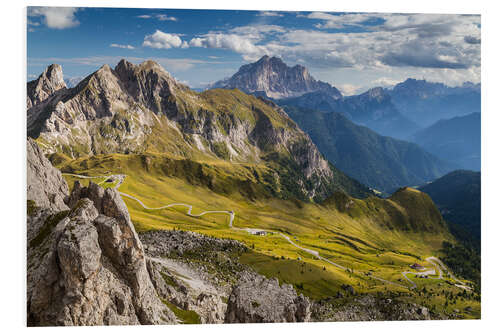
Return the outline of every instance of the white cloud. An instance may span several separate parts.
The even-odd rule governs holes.
[[[247,54],[252,54],[266,52],[263,48],[255,45],[250,39],[240,35],[234,34],[211,33],[198,37],[193,38],[189,43],[190,46],[196,47],[215,48],[228,49],[234,51],[238,53]]]
[[[258,13],[257,16],[272,17],[282,17],[285,15],[281,13],[276,11],[262,11]]]
[[[66,7],[28,7],[28,17],[41,17],[44,24],[48,27],[54,29],[62,29],[74,27],[79,25],[79,22],[75,16],[75,14],[78,10],[78,8]]]
[[[388,87],[393,86],[398,83],[402,81],[400,80],[394,79],[386,77],[381,77],[377,79],[372,81],[371,80],[371,84],[375,86]]]
[[[361,86],[350,84],[343,84],[335,86],[341,91],[341,93],[345,96],[349,96],[354,95],[360,91]]]
[[[164,14],[159,14],[155,16],[157,17],[156,18],[161,21],[177,21],[178,19],[176,17],[168,16]]]
[[[135,47],[127,44],[127,45],[118,44],[114,43],[110,44],[110,47],[126,49],[135,49]]]
[[[136,17],[139,17],[137,18],[148,19],[153,17],[150,15],[140,15]]]
[[[144,39],[143,46],[160,49],[181,48],[188,48],[188,42],[184,41],[176,34],[171,34],[163,32],[157,29],[154,34],[146,35]]]

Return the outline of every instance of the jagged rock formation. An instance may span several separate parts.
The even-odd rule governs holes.
[[[63,74],[61,66],[57,64],[52,64],[35,80],[28,82],[27,87],[27,107],[28,109],[37,104],[44,101],[50,96],[61,89],[65,89],[66,85],[63,78]]]
[[[211,88],[219,88],[230,89],[237,88],[248,93],[260,93],[267,97],[277,99],[295,97],[314,91],[323,91],[333,98],[338,99],[342,98],[341,94],[336,88],[325,82],[315,80],[304,66],[298,65],[291,67],[287,66],[280,58],[265,55],[261,59],[254,63],[244,65],[231,77],[213,84]]]
[[[285,167],[289,170],[276,170],[276,174],[294,179],[293,189],[300,198],[324,198],[336,187],[358,196],[367,195],[367,189],[343,175],[325,160],[307,135],[274,103],[245,94],[237,90],[214,90],[198,93],[179,83],[157,63],[149,60],[137,66],[123,60],[113,69],[106,65],[87,77],[74,88],[57,92],[28,110],[28,133],[42,144],[45,153],[61,152],[72,158],[87,155],[107,153],[138,153],[146,151],[165,152],[184,158],[194,158],[201,155],[240,162],[261,162],[274,163],[273,169]]]
[[[42,151],[38,145],[32,139],[28,138],[27,143],[27,200],[32,200],[38,206],[51,208],[55,210],[63,210],[68,208],[64,202],[68,192],[68,186],[62,176],[60,171],[53,167],[49,160],[44,156]]]
[[[243,272],[240,283],[235,286],[229,298],[225,320],[226,323],[259,323],[282,322],[301,322],[310,320],[311,312],[311,304],[308,298],[297,294],[291,285],[283,284],[281,287],[277,279],[267,279],[259,275]]]
[[[71,209],[61,211],[53,204],[38,200],[40,206],[30,201],[28,208],[28,267],[27,300],[28,322],[29,326],[76,325],[160,324],[176,322],[175,316],[159,299],[151,281],[146,265],[144,251],[130,219],[127,208],[116,190],[112,189],[104,190],[93,183],[86,189],[77,185],[67,201]],[[47,174],[56,173],[52,166],[45,164],[33,172],[31,179],[39,178],[28,185],[30,190],[38,194],[41,190],[34,187],[45,186],[41,179]],[[31,158],[43,160],[43,154],[31,146],[32,152],[28,153]]]

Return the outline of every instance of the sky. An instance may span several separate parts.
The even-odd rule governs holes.
[[[281,57],[289,66],[300,64],[305,66],[316,79],[328,82],[348,96],[376,86],[389,87],[410,77],[457,86],[467,81],[480,83],[481,45],[481,19],[479,15],[310,12],[156,9],[44,7],[27,7],[27,67],[28,80],[34,80],[49,64],[56,63],[62,65],[65,78],[85,77],[106,63],[113,67],[123,58],[137,64],[151,58],[159,63],[179,81],[193,88],[199,88],[232,75],[244,64],[255,61],[264,55]]]

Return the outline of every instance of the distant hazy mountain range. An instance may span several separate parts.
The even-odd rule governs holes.
[[[451,118],[481,111],[481,84],[475,84],[468,82],[458,87],[450,87],[440,83],[435,83],[424,80],[407,79],[407,80],[396,85],[391,89],[385,89],[391,97],[394,104],[402,114],[420,126],[425,127],[430,125],[441,119]]]
[[[429,127],[418,132],[411,137],[411,140],[417,143],[428,151],[441,158],[457,164],[462,168],[472,170],[479,171],[481,167],[481,114],[476,112],[465,116],[461,116],[448,119],[440,120]]]
[[[309,134],[325,157],[348,175],[371,187],[387,193],[391,193],[400,187],[411,185],[418,185],[436,178],[456,168],[456,165],[444,161],[427,152],[416,144],[380,135],[368,128],[355,124],[339,113],[334,112],[326,113],[314,110],[300,108],[286,105],[285,110],[289,115],[305,132]]]
[[[477,172],[461,170],[457,170],[446,175],[418,189],[428,194],[438,206],[442,214],[444,219],[448,221],[451,231],[460,239],[478,244],[481,237],[481,173]]]
[[[392,102],[390,95],[382,88],[373,88],[361,94],[357,95],[339,98],[333,98],[324,92],[315,92],[305,94],[299,97],[280,100],[278,103],[282,105],[298,106],[304,108],[321,111],[326,113],[333,112],[341,113],[354,122],[360,125],[368,127],[381,134],[398,138],[406,138],[411,133],[415,132],[419,127],[399,112],[399,111]]]

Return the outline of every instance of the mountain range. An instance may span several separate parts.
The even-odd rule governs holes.
[[[456,87],[449,87],[442,83],[430,82],[423,80],[409,79],[397,84],[391,89],[386,89],[387,94],[391,96],[393,103],[403,115],[417,124],[421,127],[427,127],[440,120],[464,115],[481,111],[481,84],[475,84],[468,82]]]
[[[366,126],[382,134],[402,138],[417,130],[418,126],[401,114],[393,104],[390,96],[383,88],[373,88],[360,95],[344,97],[338,89],[325,82],[318,81],[312,77],[306,68],[300,65],[289,67],[280,58],[264,56],[256,62],[244,65],[230,78],[217,82],[211,86],[227,89],[237,88],[243,91],[270,99],[281,105],[291,105],[326,112],[340,112],[356,123]]]
[[[241,163],[261,163],[268,167],[260,169],[265,182],[260,180],[256,170],[245,186],[258,186],[265,193],[283,197],[294,197],[306,200],[325,198],[336,190],[343,190],[355,196],[366,196],[369,192],[363,185],[345,175],[324,159],[311,140],[280,107],[273,103],[235,90],[216,89],[198,93],[179,83],[159,65],[151,60],[138,65],[122,60],[113,69],[106,64],[84,79],[73,88],[67,89],[64,83],[61,66],[52,65],[36,80],[28,83],[29,87],[36,85],[37,89],[29,89],[27,118],[28,132],[50,154],[59,153],[71,158],[100,154],[119,153],[124,154],[139,153],[147,151],[170,154],[174,160],[187,159],[191,161],[223,160]]]
[[[459,116],[449,119],[443,119],[438,121],[432,125],[415,133],[410,140],[418,144],[428,151],[441,158],[452,162],[460,166],[460,168],[477,171],[481,170],[481,114],[477,112],[463,116]]]
[[[439,177],[456,168],[453,164],[444,161],[429,153],[416,144],[380,135],[366,127],[354,124],[342,114],[335,112],[326,113],[315,110],[306,109],[290,106],[286,106],[285,110],[294,121],[308,134],[328,160],[348,175],[373,188],[387,193],[391,193],[401,187],[421,184]]]

